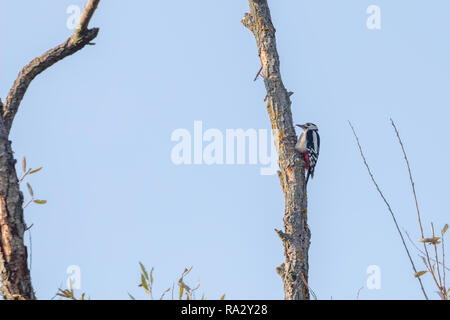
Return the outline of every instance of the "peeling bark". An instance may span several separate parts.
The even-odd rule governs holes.
[[[86,5],[77,27],[73,35],[63,43],[33,60],[21,70],[10,91],[4,104],[0,101],[0,228],[0,273],[2,284],[2,296],[8,300],[27,300],[36,298],[32,286],[30,274],[27,263],[27,249],[24,243],[24,233],[26,229],[23,213],[23,196],[20,190],[15,167],[16,160],[14,159],[10,141],[8,139],[12,124],[21,102],[32,80],[39,74],[57,62],[89,45],[93,39],[98,35],[99,28],[87,29],[88,24],[97,7],[100,0],[89,0]]]
[[[267,0],[249,0],[250,13],[246,13],[241,22],[252,32],[256,40],[258,51],[262,64],[264,81],[267,93],[267,109],[270,119],[278,153],[280,170],[278,174],[285,198],[284,231],[275,230],[282,241],[284,248],[285,262],[275,269],[281,277],[284,285],[285,300],[294,300],[309,299],[308,280],[308,255],[311,234],[307,222],[307,198],[304,173],[305,165],[303,160],[294,148],[297,138],[292,118],[290,97],[293,93],[286,90],[281,78],[279,57],[276,46],[275,29],[272,23]]]

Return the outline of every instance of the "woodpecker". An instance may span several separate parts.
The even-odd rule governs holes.
[[[305,185],[308,183],[309,177],[314,178],[314,170],[318,159],[320,146],[320,137],[318,133],[318,128],[315,124],[311,123],[306,123],[302,125],[295,125],[303,129],[303,131],[300,136],[296,145],[295,148],[304,158],[306,165],[305,164],[306,176],[306,180]]]

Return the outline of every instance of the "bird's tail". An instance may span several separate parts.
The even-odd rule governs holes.
[[[307,171],[305,183],[306,186],[308,182],[309,181],[309,177],[313,178],[314,176],[314,167],[310,167]]]

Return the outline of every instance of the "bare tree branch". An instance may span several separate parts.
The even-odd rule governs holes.
[[[390,119],[395,132],[399,143],[401,147],[404,158],[408,171],[411,186],[417,213],[418,222],[422,238],[425,238],[423,227],[421,219],[421,215],[418,203],[417,194],[416,195],[415,185],[412,174],[408,158],[405,149],[403,142],[401,138],[398,130],[393,120],[394,119]],[[440,287],[437,280],[435,275],[432,269],[431,259],[427,248],[426,243],[423,243],[426,259],[428,265],[426,266],[430,272],[437,286]]]
[[[8,134],[11,128],[15,116],[18,110],[20,104],[32,80],[42,72],[57,62],[75,53],[83,48],[96,38],[99,28],[87,29],[85,28],[98,4],[99,0],[89,0],[81,17],[79,25],[72,36],[63,43],[48,51],[33,60],[21,70],[8,95],[5,102],[2,113],[5,124],[5,128]]]
[[[57,62],[73,54],[89,44],[98,34],[98,28],[87,29],[88,24],[100,0],[89,0],[81,17],[79,27],[71,37],[61,44],[33,60],[21,70],[10,91],[4,104],[0,103],[0,229],[0,272],[2,284],[2,294],[5,300],[27,300],[36,298],[31,281],[30,272],[27,265],[27,249],[24,243],[24,232],[26,228],[23,215],[23,196],[20,190],[15,165],[15,161],[11,147],[11,142],[8,138],[13,121],[28,87],[33,79],[39,74]]]
[[[349,120],[349,124],[352,130],[358,146],[361,156],[370,176],[372,181],[381,197],[386,205],[390,213],[402,242],[412,267],[414,274],[417,274],[417,270],[414,263],[407,246],[404,238],[397,221],[394,213],[389,203],[382,192],[376,181],[368,164],[364,154],[357,135],[353,126]],[[423,286],[422,280],[418,276],[417,278],[420,284],[421,289],[426,299],[428,300],[428,297]]]
[[[86,4],[75,31],[75,36],[79,36],[86,32],[90,21],[94,13],[97,8],[100,1],[101,0],[91,0],[86,3]]]
[[[272,23],[269,7],[266,0],[249,0],[250,13],[245,14],[241,22],[252,32],[256,40],[259,55],[262,65],[262,73],[267,93],[266,99],[267,103],[267,109],[271,123],[279,158],[278,162],[280,169],[278,173],[281,185],[284,193],[285,203],[284,225],[285,231],[282,233],[278,232],[283,243],[285,251],[285,262],[277,268],[277,272],[283,279],[285,300],[297,300],[310,298],[308,285],[308,254],[310,243],[310,232],[307,222],[307,198],[304,173],[304,162],[294,148],[297,139],[292,118],[290,97],[291,93],[286,90],[281,78],[279,57],[276,46],[275,29]]]

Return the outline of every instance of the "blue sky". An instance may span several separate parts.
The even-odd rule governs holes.
[[[185,267],[194,266],[189,282],[201,281],[200,292],[212,299],[226,293],[229,299],[282,299],[282,283],[274,269],[284,260],[282,246],[273,229],[282,227],[284,198],[276,175],[260,176],[260,165],[176,165],[171,161],[172,133],[182,127],[193,133],[194,121],[202,121],[204,129],[271,129],[263,100],[266,92],[262,80],[252,81],[260,66],[254,37],[239,21],[248,10],[248,1],[108,1],[102,1],[90,24],[101,29],[95,44],[51,67],[32,82],[14,122],[11,138],[17,159],[25,155],[30,166],[45,168],[28,180],[38,197],[49,201],[45,206],[32,205],[25,210],[26,222],[32,226],[32,279],[38,298],[51,299],[58,287],[65,285],[69,265],[81,267],[81,291],[96,299],[128,299],[127,292],[144,299],[137,285],[139,273],[138,261],[155,268],[155,292],[162,292],[175,282]],[[448,1],[417,2],[376,0],[316,1],[283,0],[269,2],[276,31],[283,79],[287,89],[294,92],[292,108],[295,123],[314,122],[319,126],[322,142],[315,178],[309,184],[309,223],[312,233],[310,253],[310,285],[320,299],[355,299],[359,288],[366,285],[368,265],[378,265],[381,271],[381,290],[361,289],[360,299],[422,299],[421,293],[388,212],[371,183],[359,155],[347,120],[351,120],[359,135],[374,174],[397,215],[400,224],[415,239],[419,238],[415,209],[402,156],[389,121],[390,116],[397,122],[411,162],[426,231],[431,220],[439,229],[449,221],[446,203],[450,151],[446,147],[450,73],[447,14],[450,9]],[[66,27],[69,5],[83,6],[85,1],[2,1],[0,25],[0,95],[3,100],[21,68],[32,59],[65,40],[73,32]],[[369,30],[366,26],[368,5],[381,7],[381,30]],[[424,276],[429,295],[435,298],[431,280]]]

